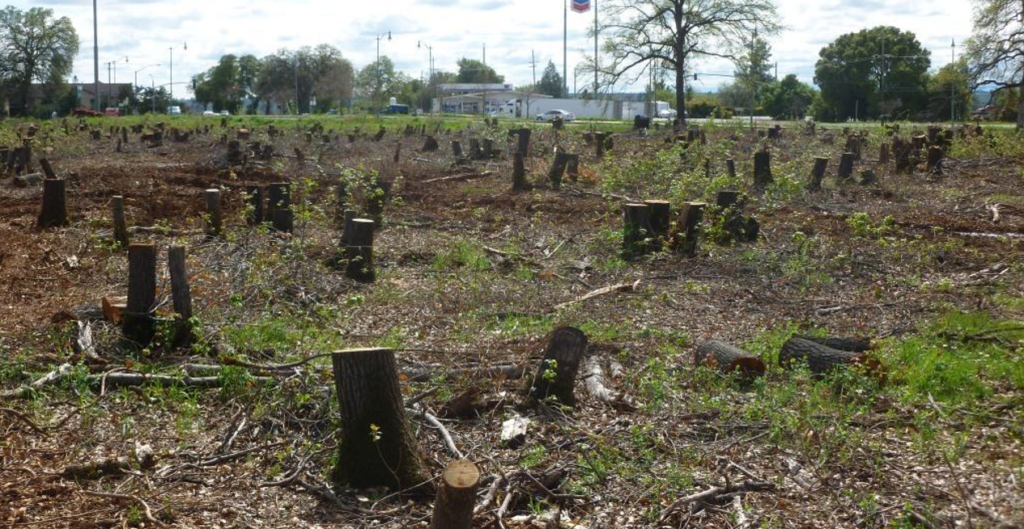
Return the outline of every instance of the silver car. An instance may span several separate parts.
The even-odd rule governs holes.
[[[561,118],[565,122],[570,122],[575,120],[575,116],[573,113],[562,110],[554,109],[536,116],[537,121],[552,121],[556,118]]]

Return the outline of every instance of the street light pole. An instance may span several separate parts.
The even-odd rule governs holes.
[[[433,65],[432,50],[432,46],[421,41],[418,41],[417,46],[418,48],[422,47],[426,47],[428,50],[428,80],[427,84],[428,90],[428,95],[430,95],[430,87],[433,81]],[[431,113],[433,110],[432,101],[431,103]]]
[[[99,54],[98,41],[98,29],[97,6],[97,0],[93,0],[94,30],[94,99],[93,104],[96,111],[100,111],[99,76],[99,62],[98,58]]]
[[[951,89],[950,112],[950,120],[951,124],[955,123],[955,89],[956,85],[955,80],[955,75],[951,79]],[[951,74],[956,74],[955,57],[955,47],[956,49],[955,38],[951,42]]]
[[[377,85],[377,89],[376,91],[378,95],[382,95],[382,74],[380,60],[380,41],[385,35],[390,42],[391,38],[391,31],[376,36],[376,55]],[[377,116],[380,117],[380,108],[381,102],[377,100]]]
[[[170,77],[169,81],[170,99],[171,103],[173,103],[173,84],[174,86],[173,77],[173,51],[176,46],[170,46],[169,49],[169,77]],[[183,50],[187,52],[187,41],[183,45]]]

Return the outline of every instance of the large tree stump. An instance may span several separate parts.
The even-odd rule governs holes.
[[[227,143],[227,149],[226,160],[229,165],[240,165],[243,159],[240,144],[240,142],[236,140],[232,140]]]
[[[526,173],[525,169],[524,152],[516,151],[513,155],[513,181],[512,188],[513,192],[520,192],[528,190],[529,186],[526,180]]]
[[[424,143],[423,147],[421,148],[421,152],[433,152],[439,150],[439,145],[436,139],[432,136],[427,136]]]
[[[66,199],[66,181],[58,179],[44,179],[43,185],[42,208],[37,220],[37,224],[39,228],[47,228],[65,226],[69,224],[68,213]]]
[[[594,134],[595,146],[595,155],[598,160],[603,158],[606,146],[606,141],[607,135],[603,132],[597,132]]]
[[[893,142],[893,154],[895,158],[895,169],[898,174],[911,174],[915,168],[911,158],[912,146],[897,136]]]
[[[124,205],[124,196],[113,196],[111,201],[113,224],[113,240],[123,249],[129,247],[129,240],[126,223]]]
[[[373,282],[375,278],[373,259],[373,242],[374,222],[369,219],[353,219],[350,225],[346,226],[345,241],[346,276],[359,282]]]
[[[756,189],[763,190],[773,182],[770,160],[770,152],[767,150],[761,150],[754,153],[754,186]]]
[[[219,237],[222,233],[223,223],[220,196],[221,198],[221,193],[219,189],[207,189],[204,193],[205,206],[206,210],[205,234],[209,237]]]
[[[258,225],[264,221],[263,194],[262,188],[258,186],[246,186],[246,221],[249,226],[254,226]]]
[[[722,372],[729,373],[737,371],[748,377],[756,377],[764,374],[766,370],[764,362],[749,352],[720,341],[713,340],[701,344],[695,351],[694,364],[718,368]]]
[[[435,529],[472,529],[473,513],[480,476],[480,470],[474,463],[466,459],[459,459],[448,464],[443,473],[438,487],[430,528]]]
[[[568,154],[566,173],[567,173],[571,182],[577,182],[579,175],[579,164],[580,158],[579,154]]]
[[[456,160],[460,160],[464,157],[463,152],[462,143],[458,140],[452,140],[451,144],[453,156]]]
[[[391,349],[361,349],[333,353],[332,358],[336,391],[339,404],[341,424],[338,461],[332,473],[334,482],[358,488],[385,487],[395,491],[415,488],[421,492],[429,492],[432,488],[429,475],[422,461],[413,436],[408,427],[394,353]]]
[[[356,217],[356,210],[347,209],[343,211],[342,220],[342,234],[340,238],[340,243],[343,253],[347,243],[348,234],[350,234],[353,228],[350,226]]]
[[[810,371],[816,374],[823,374],[838,366],[851,364],[861,361],[864,353],[836,349],[803,338],[795,337],[787,341],[783,346],[779,355],[779,363],[784,366],[794,363],[806,361]]]
[[[927,171],[931,174],[942,174],[942,163],[944,156],[944,152],[942,147],[933,145],[928,148],[927,155]]]
[[[727,170],[727,174],[730,179],[736,179],[736,171],[735,160],[731,158],[725,160]]]
[[[532,130],[528,128],[521,128],[513,131],[517,137],[517,146],[516,150],[525,156],[529,156],[530,140],[531,140]]]
[[[588,341],[586,335],[578,329],[571,327],[563,327],[556,329],[551,335],[545,353],[531,387],[531,396],[538,401],[544,401],[549,398],[553,398],[557,403],[567,406],[573,407],[576,403],[574,392],[575,383],[578,370],[585,353]]]
[[[127,304],[122,316],[123,332],[125,337],[142,347],[147,346],[155,334],[153,312],[155,303],[156,285],[156,246],[152,244],[133,243],[128,248],[129,270]]]
[[[822,188],[822,183],[825,177],[829,159],[825,157],[816,157],[814,165],[812,170],[811,177],[806,187],[808,191],[820,191]]]
[[[884,167],[889,164],[890,158],[890,143],[883,143],[880,145],[879,156],[879,162],[880,166]]]
[[[192,302],[186,264],[186,248],[182,246],[171,246],[168,251],[168,268],[172,292],[172,302],[175,313],[176,324],[175,345],[189,345],[193,339],[191,324],[192,312]]]
[[[484,159],[484,154],[479,139],[475,138],[471,138],[469,148],[470,146],[470,159],[474,161],[479,161]]]
[[[481,158],[484,160],[490,160],[496,158],[496,152],[494,148],[494,143],[492,139],[488,138],[483,138],[482,142],[481,153]]]
[[[678,217],[675,233],[673,235],[673,246],[677,252],[687,257],[696,257],[699,246],[700,231],[699,227],[703,219],[703,210],[707,204],[700,202],[690,202],[684,204],[683,208]]]
[[[650,224],[650,208],[647,204],[633,203],[624,205],[623,246],[623,254],[626,259],[631,259],[647,254],[650,248],[651,229]]]
[[[278,182],[280,183],[272,183],[267,186],[268,197],[267,212],[267,217],[272,221],[274,212],[279,209],[289,209],[291,204],[290,199],[290,183]]]
[[[567,153],[562,149],[556,149],[553,161],[548,173],[548,179],[551,184],[552,188],[556,190],[560,189],[561,182],[567,167],[569,158]]]
[[[843,152],[837,172],[837,177],[840,182],[848,181],[853,175],[855,159],[853,153],[849,152]]]
[[[668,237],[671,225],[671,206],[670,202],[661,200],[649,200],[643,202],[648,206],[649,212],[649,225],[651,230],[650,235],[653,250],[660,250]]]

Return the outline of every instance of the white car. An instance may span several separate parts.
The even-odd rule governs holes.
[[[672,119],[676,118],[678,114],[676,110],[671,108],[667,109],[663,109],[657,113],[658,118]]]
[[[203,112],[203,116],[206,117],[214,117],[220,115],[213,111],[208,110]]]
[[[167,112],[168,115],[174,116],[178,116],[182,114],[182,112],[180,106],[174,105],[176,106],[169,106]]]
[[[554,109],[536,116],[537,121],[552,121],[556,118],[561,118],[565,122],[570,122],[575,120],[575,116],[573,113],[562,110]]]
[[[227,110],[222,110],[219,115],[222,116],[227,117],[231,116],[231,113]]]

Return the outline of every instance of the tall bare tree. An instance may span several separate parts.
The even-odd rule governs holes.
[[[974,23],[974,34],[967,44],[970,71],[976,87],[987,86],[994,87],[998,90],[1017,89],[1019,96],[1016,127],[1018,131],[1024,130],[1024,0],[975,0]]]
[[[653,65],[662,65],[675,70],[675,97],[679,124],[685,124],[685,79],[692,60],[703,57],[715,57],[735,60],[745,50],[744,45],[750,42],[755,30],[761,35],[775,35],[781,29],[773,0],[613,0],[606,9],[607,21],[602,27],[602,33],[608,35],[603,51],[609,56],[600,69],[610,84],[635,73],[634,81]]]

